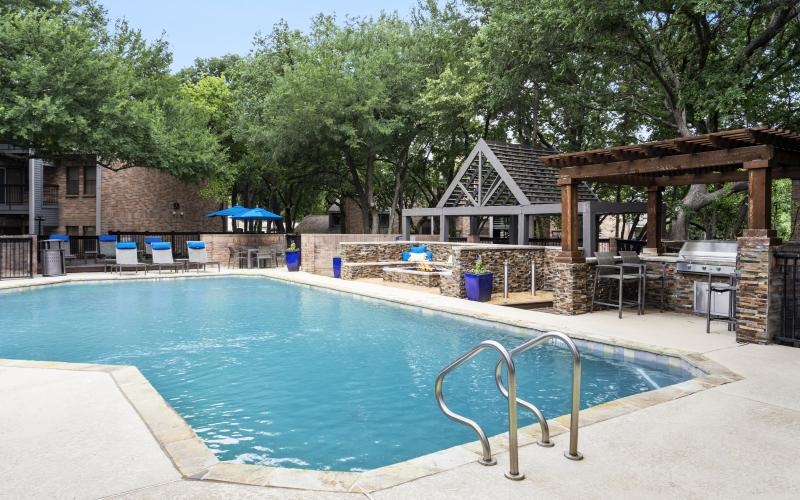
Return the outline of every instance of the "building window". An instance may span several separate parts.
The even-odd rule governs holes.
[[[83,235],[86,236],[96,236],[96,231],[95,226],[83,226]]]
[[[66,234],[71,236],[75,236],[79,235],[79,226],[65,226]]]
[[[80,167],[67,167],[67,184],[66,195],[71,196],[78,196],[80,187]]]
[[[329,213],[329,229],[333,230],[335,229],[337,230],[341,228],[341,213],[337,213],[333,212],[335,213]]]
[[[96,186],[96,167],[92,166],[90,167],[88,166],[83,168],[84,181],[83,194],[86,196],[95,196]]]
[[[379,230],[387,230],[389,225],[389,214],[379,214]]]

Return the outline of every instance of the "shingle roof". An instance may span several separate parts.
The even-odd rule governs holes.
[[[558,169],[544,164],[540,157],[558,153],[551,149],[542,149],[516,144],[512,144],[486,140],[487,144],[503,166],[532,204],[551,203],[558,203],[561,199],[558,182]],[[594,201],[598,199],[584,182],[579,187],[579,201]]]
[[[450,207],[476,205],[478,200],[483,206],[514,206],[526,203],[519,199],[510,188],[501,181],[499,173],[492,168],[479,168],[479,164],[493,164],[492,155],[501,163],[497,167],[505,170],[521,193],[532,204],[560,203],[561,192],[558,182],[558,169],[547,165],[542,161],[541,157],[555,154],[554,150],[493,141],[485,141],[485,146],[480,143],[476,146],[478,153],[466,168],[460,178],[454,179],[452,186],[460,184],[470,193],[471,200],[460,187],[452,189],[444,206]],[[594,201],[598,199],[584,182],[579,187],[579,201]]]

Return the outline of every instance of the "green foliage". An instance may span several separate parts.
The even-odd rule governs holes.
[[[490,273],[484,266],[482,258],[479,255],[474,261],[471,273],[477,275],[485,274]]]
[[[104,11],[90,1],[60,2],[19,2],[16,8],[5,7],[0,18],[0,135],[3,141],[35,150],[35,155],[56,158],[79,154],[97,156],[108,165],[132,164],[159,168],[185,179],[210,176],[215,172],[220,150],[215,139],[207,130],[205,112],[180,96],[178,79],[168,73],[171,56],[164,40],[146,43],[139,31],[132,29],[124,22],[118,22],[113,32],[107,32]]]

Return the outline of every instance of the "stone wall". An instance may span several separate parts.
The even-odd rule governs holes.
[[[448,276],[442,276],[440,280],[440,290],[442,295],[465,298],[465,291],[463,274],[471,269],[476,258],[480,255],[486,269],[494,273],[493,286],[493,293],[504,293],[504,263],[507,259],[509,266],[509,292],[529,291],[531,287],[531,262],[535,260],[537,268],[537,289],[542,290],[552,289],[551,281],[554,250],[544,247],[438,242],[424,242],[433,255],[433,261],[442,264],[447,263],[452,257],[452,265],[447,265],[453,272]],[[340,243],[343,265],[342,278],[347,279],[381,276],[382,266],[369,264],[401,261],[402,252],[419,243],[405,241],[377,242]]]
[[[284,234],[258,234],[236,233],[229,233],[227,234],[200,234],[201,240],[206,243],[209,260],[220,262],[224,267],[228,265],[231,248],[239,249],[257,248],[261,246],[274,247],[285,249],[286,245],[286,238]],[[236,266],[235,262],[231,265]]]
[[[775,278],[772,272],[773,260],[772,253],[777,250],[779,241],[769,237],[768,233],[761,235],[753,231],[746,231],[745,236],[738,239],[737,269],[741,272],[737,288],[737,342],[762,343],[770,342],[778,324],[780,308],[776,296],[770,294],[770,280]]]
[[[708,282],[707,274],[683,273],[677,273],[676,262],[655,262],[647,261],[648,272],[659,273],[665,268],[666,272],[666,289],[664,295],[664,310],[690,314],[694,313],[693,305],[694,299],[694,281]],[[657,280],[648,280],[646,287],[646,305],[651,308],[658,308],[661,303],[661,282]],[[712,281],[728,283],[729,279],[723,276],[715,276]]]
[[[572,315],[583,314],[589,312],[591,304],[594,270],[594,266],[588,263],[572,263],[555,261],[552,265],[553,293],[553,307],[555,312],[559,314]]]

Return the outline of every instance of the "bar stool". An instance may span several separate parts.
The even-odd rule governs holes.
[[[710,334],[710,325],[712,321],[721,321],[727,323],[727,327],[728,331],[734,331],[736,327],[736,275],[731,276],[728,283],[712,282],[713,274],[709,272],[708,279],[707,312],[706,315],[707,322],[706,331]],[[712,299],[715,295],[713,294],[729,294],[729,303],[727,315],[712,314]]]
[[[619,265],[615,263],[614,258],[609,252],[597,252],[596,255],[597,262],[592,295],[591,307],[590,311],[593,312],[595,304],[618,308],[618,317],[622,319],[622,310],[623,306],[637,308],[637,314],[642,314],[641,300],[642,294],[642,281],[638,266],[635,272],[627,271],[635,266],[625,264]],[[617,303],[607,302],[601,302],[596,300],[598,285],[600,281],[618,282],[618,292]],[[623,299],[624,284],[633,282],[637,283],[637,301]]]
[[[624,265],[637,266],[642,282],[640,299],[642,312],[643,314],[646,303],[647,281],[656,281],[660,282],[660,304],[659,311],[664,313],[665,301],[666,279],[666,264],[662,263],[660,271],[654,271],[648,270],[646,263],[641,260],[636,252],[632,251],[619,251]]]

